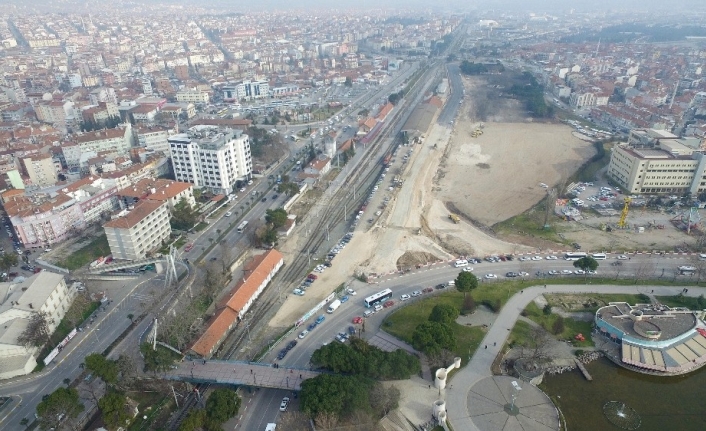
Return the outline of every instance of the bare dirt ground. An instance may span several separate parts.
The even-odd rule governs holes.
[[[464,83],[469,94],[478,96],[466,101],[463,111],[452,136],[451,144],[446,151],[447,155],[441,165],[437,183],[440,197],[453,203],[464,215],[484,225],[490,226],[520,213],[530,208],[545,196],[547,189],[540,187],[539,182],[552,186],[570,175],[586,160],[595,153],[592,145],[573,136],[571,127],[563,125],[517,121],[519,107],[512,100],[501,104],[504,114],[500,116],[485,112],[485,118],[503,120],[507,118],[514,122],[484,122],[483,135],[473,138],[470,134],[479,127],[480,120],[474,116],[478,109],[476,105],[485,104],[485,78],[465,78]]]

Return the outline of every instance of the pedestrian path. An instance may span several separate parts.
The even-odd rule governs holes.
[[[460,429],[466,431],[489,431],[511,429],[496,426],[496,422],[490,424],[481,417],[484,415],[474,415],[477,397],[489,397],[492,386],[481,382],[492,376],[491,365],[503,347],[522,310],[538,295],[558,293],[590,293],[611,294],[622,293],[639,294],[649,290],[655,295],[662,296],[676,295],[684,291],[683,287],[637,285],[631,286],[590,285],[541,285],[525,289],[511,297],[499,314],[495,322],[490,328],[481,344],[488,347],[476,351],[470,362],[454,375],[450,386],[440,394],[446,403],[448,421],[454,429]],[[706,292],[706,289],[698,287],[689,287],[685,295],[696,297]],[[531,429],[559,429],[550,427],[552,421],[542,420],[542,428]],[[523,407],[519,406],[519,412],[523,413]],[[522,384],[523,390],[529,384]],[[496,419],[503,419],[501,414]],[[505,419],[510,416],[506,412]]]

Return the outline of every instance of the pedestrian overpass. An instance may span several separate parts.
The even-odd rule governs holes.
[[[167,258],[162,255],[133,261],[123,261],[114,263],[97,265],[86,270],[86,274],[104,274],[110,272],[124,269],[139,268],[146,265],[154,265],[158,272],[160,272],[158,265],[166,264]]]
[[[287,389],[297,391],[301,389],[301,384],[304,380],[315,377],[322,373],[309,370],[282,367],[276,368],[271,364],[237,361],[207,360],[197,360],[193,361],[185,360],[174,369],[162,374],[165,379],[198,383],[241,385],[280,389]]]

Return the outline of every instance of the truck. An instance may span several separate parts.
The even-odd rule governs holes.
[[[332,313],[338,308],[340,307],[341,303],[341,301],[337,299],[330,303],[330,304],[327,310],[327,313],[331,314]]]
[[[276,431],[276,423],[268,423],[265,429],[265,431]]]
[[[450,219],[456,224],[460,223],[460,217],[455,214],[451,213],[453,214],[449,214],[449,219]]]

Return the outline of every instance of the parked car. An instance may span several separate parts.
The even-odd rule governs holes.
[[[351,326],[349,326],[348,329],[348,331],[350,335],[354,335],[356,334],[356,330],[355,327]]]
[[[423,288],[422,293],[429,293],[433,292],[434,289],[430,287],[424,289]]]
[[[355,324],[362,324],[363,320],[363,318],[359,316],[357,316],[353,318],[352,323]]]
[[[349,297],[348,296],[344,296],[340,299],[341,303],[344,303],[348,301],[349,299]]]
[[[300,296],[304,296],[305,294],[306,293],[302,290],[297,288],[298,289],[294,289],[293,292],[294,294]]]
[[[316,320],[317,325],[318,324],[320,324],[325,320],[325,316],[324,315],[320,315]]]
[[[289,397],[284,397],[281,402],[279,409],[281,412],[285,412],[287,410],[290,399]]]
[[[350,288],[347,288],[346,291],[348,294],[355,296],[357,294],[356,291]]]
[[[421,291],[413,291],[411,294],[412,297],[416,297],[421,295],[422,294]]]
[[[402,301],[406,301],[406,300],[410,299],[410,295],[406,294],[404,294],[400,296],[400,300]]]
[[[309,331],[307,330],[302,331],[299,335],[298,338],[302,339],[306,337],[307,334],[308,336]]]
[[[395,302],[392,300],[388,300],[390,301],[386,301],[383,305],[384,308],[388,308],[394,306]]]
[[[366,310],[363,315],[366,318],[370,317],[371,315],[375,313],[375,311],[373,310]]]
[[[491,273],[484,275],[484,278],[489,279],[497,279],[497,275]]]
[[[193,249],[194,244],[193,243],[189,243],[189,245],[188,243],[184,249],[185,252],[188,252]]]
[[[318,276],[312,273],[310,273],[307,277],[308,279],[315,280],[319,277]]]
[[[546,256],[546,260],[558,260],[558,257],[554,255],[548,255],[550,256]]]

